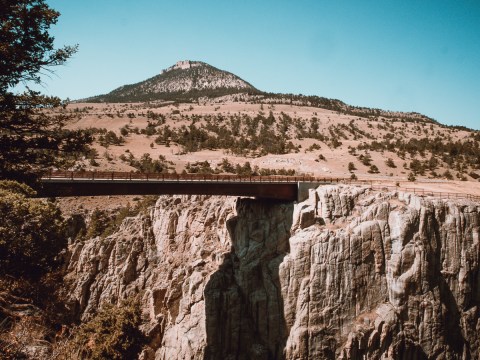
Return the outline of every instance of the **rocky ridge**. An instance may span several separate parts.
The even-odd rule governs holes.
[[[128,101],[148,101],[161,99],[165,100],[174,99],[182,99],[197,98],[203,96],[220,96],[228,94],[247,93],[258,93],[258,90],[250,84],[239,77],[229,72],[221,70],[203,62],[186,60],[177,62],[176,64],[164,70],[158,75],[138,83],[134,84],[121,86],[107,94],[94,97],[87,99],[90,101],[105,101],[109,102]]]
[[[480,343],[476,335],[480,329],[480,205],[464,201],[447,201],[424,198],[401,192],[373,192],[366,188],[343,186],[324,186],[312,191],[306,201],[296,204],[221,197],[187,196],[160,197],[150,216],[129,217],[116,233],[104,239],[96,238],[70,245],[69,276],[72,303],[80,317],[87,320],[104,301],[116,303],[133,294],[142,294],[144,324],[141,329],[149,338],[149,345],[140,356],[145,359],[357,359],[363,356],[370,359],[399,359],[414,358],[471,359],[480,357]]]

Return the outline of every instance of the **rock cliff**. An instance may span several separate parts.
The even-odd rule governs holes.
[[[104,301],[116,303],[134,293],[142,296],[144,324],[141,329],[148,337],[149,345],[140,356],[144,359],[378,359],[480,359],[480,246],[480,205],[464,201],[444,201],[395,192],[374,192],[365,188],[342,186],[324,186],[311,191],[307,200],[298,204],[221,197],[187,196],[161,196],[149,216],[129,217],[116,233],[104,239],[96,238],[71,245],[68,276],[72,302],[83,319],[89,318]]]

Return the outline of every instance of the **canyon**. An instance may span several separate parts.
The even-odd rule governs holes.
[[[477,335],[480,328],[480,204],[465,200],[441,200],[398,191],[374,191],[368,188],[342,185],[329,185],[310,190],[308,200],[298,203],[215,196],[161,196],[148,213],[126,218],[117,231],[108,236],[70,242],[68,253],[66,281],[70,307],[80,320],[87,321],[106,303],[120,304],[124,300],[135,295],[141,299],[142,319],[141,331],[145,334],[148,344],[139,355],[141,359],[473,359],[480,357],[480,342]]]

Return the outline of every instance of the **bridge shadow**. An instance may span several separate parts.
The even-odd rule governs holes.
[[[239,199],[237,203],[237,215],[226,223],[232,243],[231,251],[225,255],[224,260],[217,271],[211,276],[204,290],[206,314],[207,343],[204,360],[221,359],[241,360],[251,359],[255,360],[284,359],[284,350],[288,333],[287,332],[279,274],[279,267],[285,256],[289,251],[289,239],[293,216],[293,203],[250,199]]]

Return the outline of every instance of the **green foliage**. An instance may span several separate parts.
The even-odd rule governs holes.
[[[416,180],[415,174],[412,172],[410,172],[407,178],[408,181],[413,182]]]
[[[95,209],[92,213],[90,218],[89,225],[86,231],[85,236],[87,238],[91,238],[102,235],[110,225],[110,220],[106,212],[98,209]]]
[[[368,154],[363,155],[362,153],[359,157],[360,162],[361,161],[363,165],[368,166],[370,166],[372,161],[371,155],[367,153]]]
[[[145,214],[155,203],[158,197],[154,196],[145,196],[140,199],[133,208],[129,203],[127,206],[121,208],[114,214],[99,209],[95,209],[92,214],[85,232],[80,234],[79,237],[84,238],[92,238],[98,236],[103,238],[113,234],[119,227],[125,218],[129,217],[133,217],[139,214]]]
[[[120,145],[124,143],[125,141],[123,137],[121,136],[117,136],[115,132],[111,131],[109,131],[104,134],[106,135],[100,135],[98,140],[99,140],[100,145],[107,147],[110,145]]]
[[[380,172],[378,168],[375,164],[371,164],[373,165],[370,165],[370,167],[368,171],[368,173],[375,174],[379,173]]]
[[[208,174],[213,174],[215,171],[211,167],[210,163],[207,161],[197,161],[199,162],[191,163],[187,163],[185,170],[189,173]]]
[[[480,175],[474,172],[470,172],[469,175],[471,177],[476,180],[477,179],[479,179],[480,177]]]
[[[421,162],[417,159],[413,159],[410,164],[410,168],[414,174],[419,174],[423,175],[424,173],[424,168]]]
[[[0,191],[4,190],[8,192],[17,193],[26,197],[32,197],[36,195],[36,192],[31,188],[29,186],[19,182],[10,180],[1,180],[0,183]]]
[[[139,301],[136,299],[130,299],[117,306],[109,304],[105,304],[99,312],[89,321],[81,325],[76,332],[72,341],[72,352],[82,359],[102,360],[107,359],[114,360],[133,359],[137,358],[139,353],[146,342],[145,338],[139,329],[141,322],[141,310]]]
[[[395,168],[397,167],[394,162],[393,159],[389,158],[385,161],[385,162],[387,166],[391,168]]]
[[[247,161],[242,165],[237,164],[235,168],[235,171],[237,175],[246,176],[252,176],[254,175],[254,171],[251,166],[250,162]]]
[[[223,172],[230,173],[234,173],[235,169],[233,165],[231,164],[227,158],[223,158],[221,163],[220,166]]]
[[[446,170],[443,174],[444,177],[448,180],[453,180],[453,176],[451,172],[448,170]]]
[[[349,162],[348,165],[348,171],[350,172],[356,170],[356,168],[353,162]]]
[[[131,162],[131,166],[135,167],[137,169],[141,172],[152,173],[157,173],[168,172],[168,164],[163,156],[159,156],[159,160],[153,160],[150,155],[151,154],[146,153],[142,155],[139,161],[135,161]]]
[[[158,159],[152,159],[150,153],[144,153],[138,161],[129,151],[127,156],[123,154],[119,157],[122,161],[126,162],[140,172],[147,173],[168,173],[170,169],[173,170],[175,169],[170,165],[173,165],[173,162],[167,160],[163,155],[159,155]]]
[[[322,148],[321,147],[318,143],[315,143],[313,144],[306,149],[307,152],[312,151],[318,150]]]
[[[37,278],[49,271],[53,270],[58,264],[55,259],[59,252],[67,246],[63,219],[58,208],[53,204],[40,199],[32,199],[25,196],[34,194],[33,190],[22,184],[3,180],[0,184],[0,273],[29,278]]]
[[[60,14],[47,6],[44,0],[2,0],[1,5],[0,20],[2,25],[0,32],[0,91],[5,92],[8,87],[12,87],[23,81],[41,82],[39,73],[43,70],[48,71],[51,66],[61,65],[76,51],[76,47],[65,46],[61,49],[54,49],[54,38],[48,34],[49,27],[55,24]]]
[[[8,90],[19,84],[28,82],[41,83],[39,72],[51,72],[51,67],[61,65],[76,51],[76,47],[66,47],[54,50],[54,38],[48,34],[49,27],[56,23],[59,13],[53,10],[42,0],[3,0],[0,4],[0,147],[0,178],[30,179],[36,177],[37,171],[53,165],[60,166],[71,163],[74,158],[88,149],[87,144],[93,140],[88,132],[67,130],[63,128],[67,118],[64,114],[50,115],[44,110],[65,105],[56,97],[43,96],[38,92],[27,89],[23,94],[17,94]]]
[[[375,151],[396,151],[400,158],[404,159],[407,152],[412,157],[418,154],[423,157],[427,151],[431,154],[430,160],[428,160],[428,164],[422,167],[434,170],[439,164],[439,158],[449,166],[451,166],[456,163],[476,167],[480,166],[480,140],[474,135],[467,139],[454,141],[448,137],[438,137],[411,138],[406,141],[399,139],[393,141],[387,140],[378,142],[374,141],[369,144],[365,142],[357,147],[360,149]],[[417,167],[417,172],[421,173]]]

